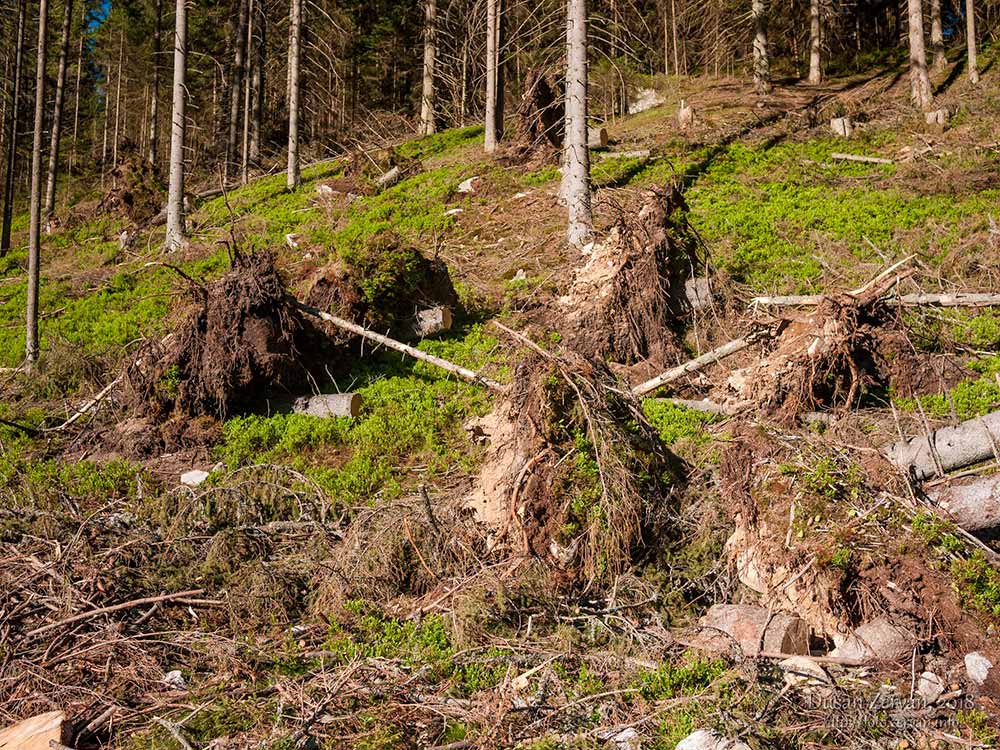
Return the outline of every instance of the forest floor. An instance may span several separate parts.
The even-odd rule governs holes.
[[[854,307],[842,297],[902,261],[893,290],[1000,292],[1000,75],[987,48],[980,87],[970,87],[959,64],[936,79],[938,103],[952,112],[947,130],[932,133],[907,102],[907,80],[895,67],[809,87],[785,81],[761,98],[742,80],[656,79],[661,105],[608,123],[610,147],[592,152],[597,243],[588,256],[566,246],[557,165],[505,166],[481,153],[481,126],[399,143],[390,157],[406,167],[402,181],[380,192],[371,187],[387,153],[380,148],[304,168],[302,189],[289,194],[279,173],[197,205],[187,249],[165,257],[161,230],[133,212],[160,204],[162,188],[139,168],[109,176],[104,197],[85,179],[66,184],[59,224],[44,240],[40,368],[22,373],[26,214],[15,225],[18,247],[0,266],[0,726],[46,711],[65,711],[75,748],[670,748],[697,729],[709,729],[753,747],[992,747],[1000,737],[1000,666],[978,685],[966,672],[970,652],[1000,664],[1000,574],[995,540],[973,537],[939,515],[879,450],[887,443],[992,412],[1000,405],[1000,314],[989,309]],[[413,345],[501,384],[495,390],[311,322],[283,302],[285,292],[394,336],[415,308],[450,297],[455,325]],[[803,618],[809,629],[808,664],[707,642],[698,620],[715,604],[751,605]],[[847,331],[820,368],[783,353],[781,313],[748,304],[754,296],[838,294],[835,321]],[[653,398],[632,400],[622,388],[749,332],[756,337],[746,349],[649,395],[754,404],[733,417]],[[911,635],[903,651],[852,660],[825,656],[859,625],[882,620]],[[330,419],[295,413],[281,405],[292,394],[350,392],[362,396],[359,415]],[[633,254],[617,299],[604,304],[606,248]],[[678,302],[688,276],[711,279],[711,302],[695,310]],[[833,137],[828,120],[848,113],[857,126],[850,141]],[[682,131],[675,116],[682,100],[695,108],[694,124]],[[762,650],[788,656],[791,643],[761,637]],[[86,415],[63,424],[110,383],[116,383]],[[634,314],[664,318],[658,330],[632,325]],[[839,160],[837,153],[880,157],[888,164]],[[192,468],[209,473],[196,487],[180,483]],[[927,700],[928,673],[943,689]]]

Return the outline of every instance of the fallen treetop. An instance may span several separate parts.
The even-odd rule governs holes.
[[[459,376],[469,382],[481,384],[497,392],[504,392],[504,387],[498,383],[474,371],[455,364],[434,355],[428,354],[420,350],[384,335],[375,332],[356,324],[305,304],[295,298],[289,297],[289,302],[301,311],[330,323],[342,329],[378,343]]]

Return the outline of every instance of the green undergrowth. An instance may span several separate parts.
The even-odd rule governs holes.
[[[715,415],[699,411],[675,404],[667,400],[645,399],[643,403],[643,410],[650,423],[656,430],[662,442],[669,447],[690,445],[699,446],[710,442],[711,436],[704,427],[718,419]]]
[[[361,362],[352,375],[363,401],[362,414],[357,418],[323,419],[297,414],[255,415],[231,418],[224,424],[219,456],[230,467],[253,463],[286,462],[318,482],[337,501],[349,504],[372,501],[380,493],[391,497],[403,491],[410,470],[419,465],[425,479],[455,468],[471,471],[475,458],[461,425],[469,416],[484,413],[490,400],[484,388],[444,377],[442,372],[421,362],[401,361],[399,355],[389,353]],[[418,348],[477,370],[490,361],[497,342],[476,325],[460,337],[422,341]]]
[[[483,125],[474,125],[469,127],[448,129],[425,137],[405,142],[396,148],[396,152],[403,158],[412,159],[425,159],[432,156],[438,156],[450,151],[475,144],[483,137],[484,129]]]

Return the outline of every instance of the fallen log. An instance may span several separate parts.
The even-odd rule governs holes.
[[[960,527],[968,531],[983,531],[1000,527],[1000,473],[953,482],[949,484],[933,488],[927,492],[928,497],[939,507]]]
[[[750,342],[749,338],[741,338],[729,342],[681,365],[670,369],[651,379],[632,388],[633,395],[640,396],[652,392],[661,386],[674,381],[686,375],[697,371],[724,358],[736,353],[749,346]]]
[[[887,304],[908,307],[930,306],[943,307],[985,307],[1000,306],[1000,294],[961,292],[953,293],[915,293],[885,300]],[[824,295],[788,295],[786,296],[768,296],[756,297],[751,300],[751,305],[766,306],[816,306],[822,302]]]
[[[293,401],[292,408],[294,413],[325,418],[342,417],[356,417],[360,412],[362,401],[361,395],[354,393],[340,393],[338,394],[325,394],[299,397]]]
[[[480,384],[498,392],[505,391],[504,387],[498,383],[487,378],[472,370],[465,368],[433,355],[428,354],[413,347],[381,334],[376,333],[356,324],[305,304],[294,298],[289,297],[289,302],[301,311],[330,323],[342,329],[400,352],[459,376],[469,382]]]
[[[894,164],[893,160],[879,157],[866,156],[833,152],[830,156],[831,159],[839,161],[847,161],[878,164]]]
[[[883,447],[883,454],[898,467],[909,472],[916,480],[922,480],[996,457],[1000,438],[1000,410],[978,418],[971,419],[953,427],[945,427],[927,434],[903,440]]]
[[[48,713],[37,715],[0,730],[0,747],[4,750],[49,750],[52,745],[61,746],[69,740],[66,730],[64,713],[60,711],[53,711]]]

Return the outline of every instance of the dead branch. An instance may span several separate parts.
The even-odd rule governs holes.
[[[829,157],[836,161],[847,161],[878,164],[894,164],[893,160],[879,157],[866,156],[833,152]]]
[[[1000,294],[961,292],[954,293],[918,293],[903,295],[897,298],[888,298],[886,304],[908,307],[933,306],[940,307],[968,307],[972,308],[1000,306]],[[751,300],[751,306],[817,306],[823,301],[825,295],[790,295],[786,296],[768,296],[756,297]]]
[[[195,589],[176,593],[137,599],[115,605],[94,609],[35,629],[26,633],[25,638],[32,638],[61,627],[105,614],[155,603],[196,597],[204,593],[204,589]]]
[[[638,396],[644,395],[653,391],[663,385],[674,381],[686,375],[700,370],[709,365],[719,361],[746,348],[751,343],[749,338],[745,337],[729,342],[681,365],[670,369],[651,379],[632,388],[632,394]]]

